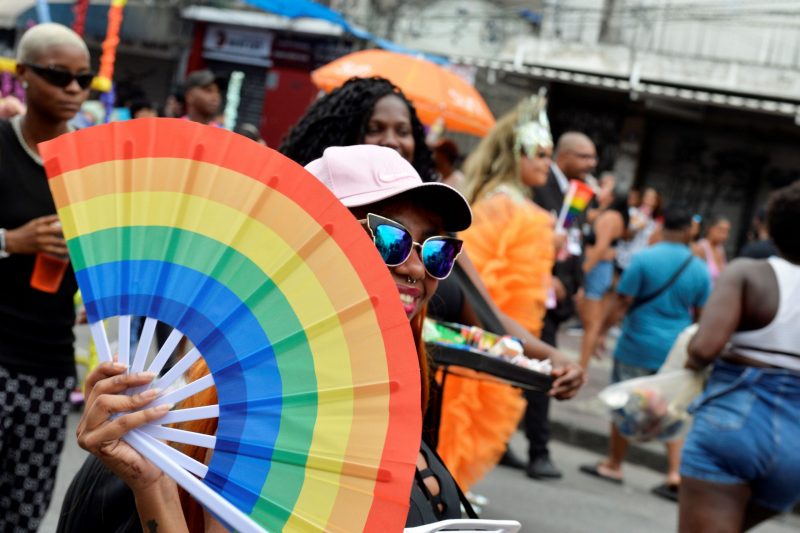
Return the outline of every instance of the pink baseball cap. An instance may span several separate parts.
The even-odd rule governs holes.
[[[433,208],[442,217],[445,230],[455,232],[467,229],[472,222],[472,212],[466,199],[455,189],[445,184],[434,182],[424,183],[411,164],[402,157],[395,149],[373,145],[354,145],[343,147],[330,147],[325,150],[321,158],[311,161],[305,168],[316,177],[348,208],[368,205],[404,194],[412,195]]]

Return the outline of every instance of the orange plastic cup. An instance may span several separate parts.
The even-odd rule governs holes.
[[[69,259],[43,253],[38,253],[36,258],[30,284],[32,288],[49,293],[56,293],[61,285],[63,278],[69,264]]]

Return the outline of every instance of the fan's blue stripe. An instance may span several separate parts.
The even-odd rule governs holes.
[[[282,389],[281,380],[271,343],[257,320],[246,305],[227,288],[208,276],[182,266],[156,261],[123,261],[93,266],[76,272],[90,321],[126,314],[153,317],[182,331],[193,341],[204,357],[215,379],[221,410],[217,434],[228,443],[244,439],[264,444],[262,457],[233,456],[227,453],[213,454],[206,481],[247,513],[251,511],[260,493],[270,468],[270,449],[274,447],[280,427],[281,401],[277,402],[268,409],[259,409],[258,421],[243,417],[241,405],[266,393],[271,397],[279,396]],[[124,294],[122,276],[129,277],[134,294]],[[150,280],[158,280],[158,290],[148,284]]]

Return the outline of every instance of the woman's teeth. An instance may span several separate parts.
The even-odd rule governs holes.
[[[407,294],[400,294],[400,298],[401,302],[405,305],[414,305],[415,301],[415,298]]]

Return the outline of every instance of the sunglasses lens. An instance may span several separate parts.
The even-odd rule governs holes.
[[[390,266],[396,266],[403,263],[409,257],[413,244],[412,239],[408,232],[400,228],[384,224],[379,224],[374,231],[374,242],[385,263]]]
[[[39,74],[49,83],[58,87],[66,87],[72,82],[72,76],[69,72],[52,69],[40,69]]]
[[[81,89],[87,89],[91,84],[95,74],[89,73],[75,75],[65,70],[38,66],[30,64],[30,68],[51,85],[63,88],[67,88],[74,79],[78,84]]]
[[[461,241],[453,239],[443,238],[434,238],[426,241],[423,246],[422,253],[422,260],[427,271],[434,277],[441,279],[447,277],[453,269],[454,263],[461,249],[462,245]]]
[[[94,76],[93,74],[83,74],[75,76],[75,78],[81,89],[87,89],[91,84],[93,80]]]

